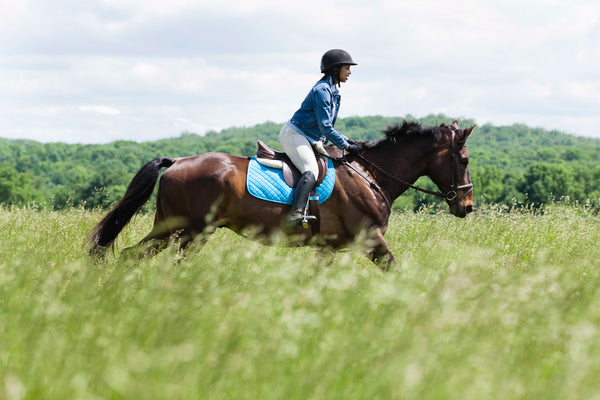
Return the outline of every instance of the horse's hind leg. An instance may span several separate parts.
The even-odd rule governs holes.
[[[210,236],[215,232],[217,228],[211,225],[206,225],[201,233],[196,230],[188,229],[181,231],[178,237],[179,243],[179,248],[181,252],[185,255],[186,249],[193,243],[194,250],[201,250],[207,242]],[[197,224],[197,226],[201,226],[203,224]]]
[[[200,234],[197,229],[190,228],[189,224],[182,217],[172,217],[167,220],[163,219],[161,214],[157,213],[154,225],[151,232],[136,245],[123,251],[133,252],[136,249],[140,257],[149,256],[154,256],[169,246],[171,242],[177,244],[180,251],[184,254],[189,245],[193,243],[200,248],[205,244],[209,236],[217,229],[209,226],[207,226]],[[197,224],[196,227],[200,226],[202,224]]]
[[[122,256],[135,256],[139,258],[156,255],[167,247],[170,239],[170,234],[155,235],[151,233],[149,234],[139,242],[136,245],[123,249]]]
[[[178,231],[176,239],[178,243],[180,253],[184,256],[187,249],[195,240],[197,236],[197,233],[189,230],[183,230],[179,232]]]
[[[151,231],[141,240],[135,245],[123,250],[123,254],[126,255],[134,254],[139,257],[151,256],[155,255],[167,247],[173,231],[170,228],[174,225],[165,219],[159,199],[157,206],[157,210],[155,214],[154,223]]]
[[[123,251],[132,251],[137,250],[140,257],[154,256],[168,247],[171,242],[177,243],[181,252],[184,253],[187,247],[194,241],[195,235],[190,233],[187,230],[183,229],[173,234],[168,233],[154,234],[152,232],[143,239],[135,246],[126,249]]]

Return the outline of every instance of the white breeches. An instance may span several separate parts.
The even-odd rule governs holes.
[[[301,173],[308,171],[312,172],[315,178],[318,178],[319,170],[315,155],[309,140],[287,123],[280,129],[279,139],[284,151],[289,157],[294,165],[299,169]]]

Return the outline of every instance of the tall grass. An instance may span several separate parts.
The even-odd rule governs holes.
[[[386,237],[399,262],[398,270],[382,273],[362,255],[361,243],[334,255],[310,248],[267,247],[221,230],[202,248],[192,248],[184,259],[173,246],[152,259],[137,260],[112,257],[98,264],[86,256],[82,244],[89,229],[101,218],[101,212],[72,209],[58,212],[33,209],[0,209],[0,399],[170,398],[209,399],[500,399],[535,398],[580,399],[600,397],[600,269],[600,219],[586,207],[554,205],[541,212],[488,207],[462,220],[440,213],[394,213]],[[124,231],[119,247],[132,245],[149,231],[153,216],[143,215]]]

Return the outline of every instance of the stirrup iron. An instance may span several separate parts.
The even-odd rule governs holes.
[[[304,229],[309,229],[310,225],[314,224],[317,220],[316,216],[309,215],[308,216],[310,196],[304,208],[304,210],[302,216],[302,225]]]

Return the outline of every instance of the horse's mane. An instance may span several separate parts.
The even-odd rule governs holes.
[[[368,148],[372,148],[384,142],[390,142],[395,143],[400,140],[406,138],[411,138],[421,136],[432,136],[436,140],[443,134],[442,130],[438,128],[446,126],[444,124],[439,127],[434,126],[422,127],[420,123],[415,121],[409,121],[403,120],[402,124],[397,124],[387,127],[387,129],[382,132],[385,136],[385,138],[372,141],[365,142],[364,146]]]

